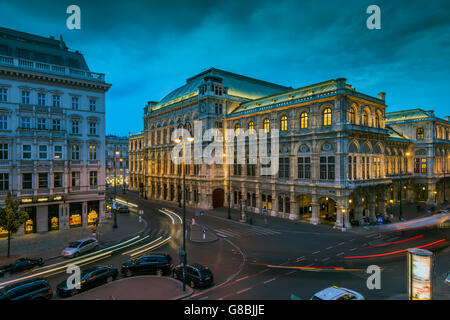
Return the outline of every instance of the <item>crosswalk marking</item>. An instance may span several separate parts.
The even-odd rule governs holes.
[[[237,238],[241,237],[252,236],[263,236],[281,234],[281,232],[275,231],[273,230],[256,227],[250,227],[252,228],[239,229],[235,228],[215,229],[214,231],[216,232],[218,236],[233,237]]]

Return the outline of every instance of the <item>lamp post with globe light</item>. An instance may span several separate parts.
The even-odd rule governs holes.
[[[183,285],[183,291],[187,290],[186,289],[186,265],[187,261],[186,246],[186,199],[185,176],[186,154],[186,140],[190,143],[194,141],[194,137],[188,137],[182,139],[178,138],[174,140],[175,144],[183,143],[183,159],[182,168],[183,174],[182,172],[183,180],[183,235],[183,240],[182,251],[183,259],[182,263],[183,273],[182,279]]]

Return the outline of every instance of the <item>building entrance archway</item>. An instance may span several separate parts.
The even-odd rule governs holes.
[[[224,190],[219,188],[220,189],[214,189],[212,195],[212,202],[213,208],[216,208],[223,207],[224,203]]]

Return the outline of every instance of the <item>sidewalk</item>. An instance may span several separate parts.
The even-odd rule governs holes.
[[[7,251],[7,238],[0,238],[0,265],[10,263],[21,257],[29,257],[36,258],[41,257],[45,260],[48,260],[59,257],[61,252],[70,242],[85,238],[92,237],[93,226],[87,226],[64,230],[59,230],[42,233],[29,234],[15,237],[11,240],[11,257],[6,259]],[[140,224],[138,215],[131,212],[129,214],[117,213],[117,229],[113,229],[113,218],[108,219],[99,225],[97,231],[100,247],[123,241],[145,231],[148,225],[144,218]]]
[[[139,276],[137,277],[133,277],[121,279],[94,289],[79,294],[67,299],[70,300],[178,300],[191,295],[194,291],[189,286],[185,286],[187,291],[183,292],[181,282],[169,277],[147,276]]]

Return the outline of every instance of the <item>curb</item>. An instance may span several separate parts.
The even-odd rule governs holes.
[[[189,241],[193,242],[194,243],[211,243],[215,242],[219,240],[219,238],[216,233],[211,230],[213,229],[208,229],[208,231],[212,232],[213,236],[214,234],[215,239],[207,240],[205,239],[204,241],[203,239],[197,240],[192,239],[192,228],[190,224],[189,229]]]
[[[165,279],[170,281],[175,282],[180,285],[181,284],[182,286],[182,283],[168,276],[163,276],[161,277],[153,275],[142,275],[144,276],[131,277],[134,278],[152,278]],[[163,299],[166,300],[179,300],[188,297],[192,295],[194,291],[193,289],[187,286],[186,287],[186,288],[188,292],[187,294],[183,294],[178,296],[167,299]],[[94,288],[92,289],[94,290],[98,288],[103,288],[103,289],[109,286],[131,279],[130,277],[126,277],[114,281],[108,284],[106,284],[102,286]],[[88,293],[92,291],[90,290],[82,293],[76,296],[81,297],[84,293]],[[66,300],[71,300],[70,297]]]

